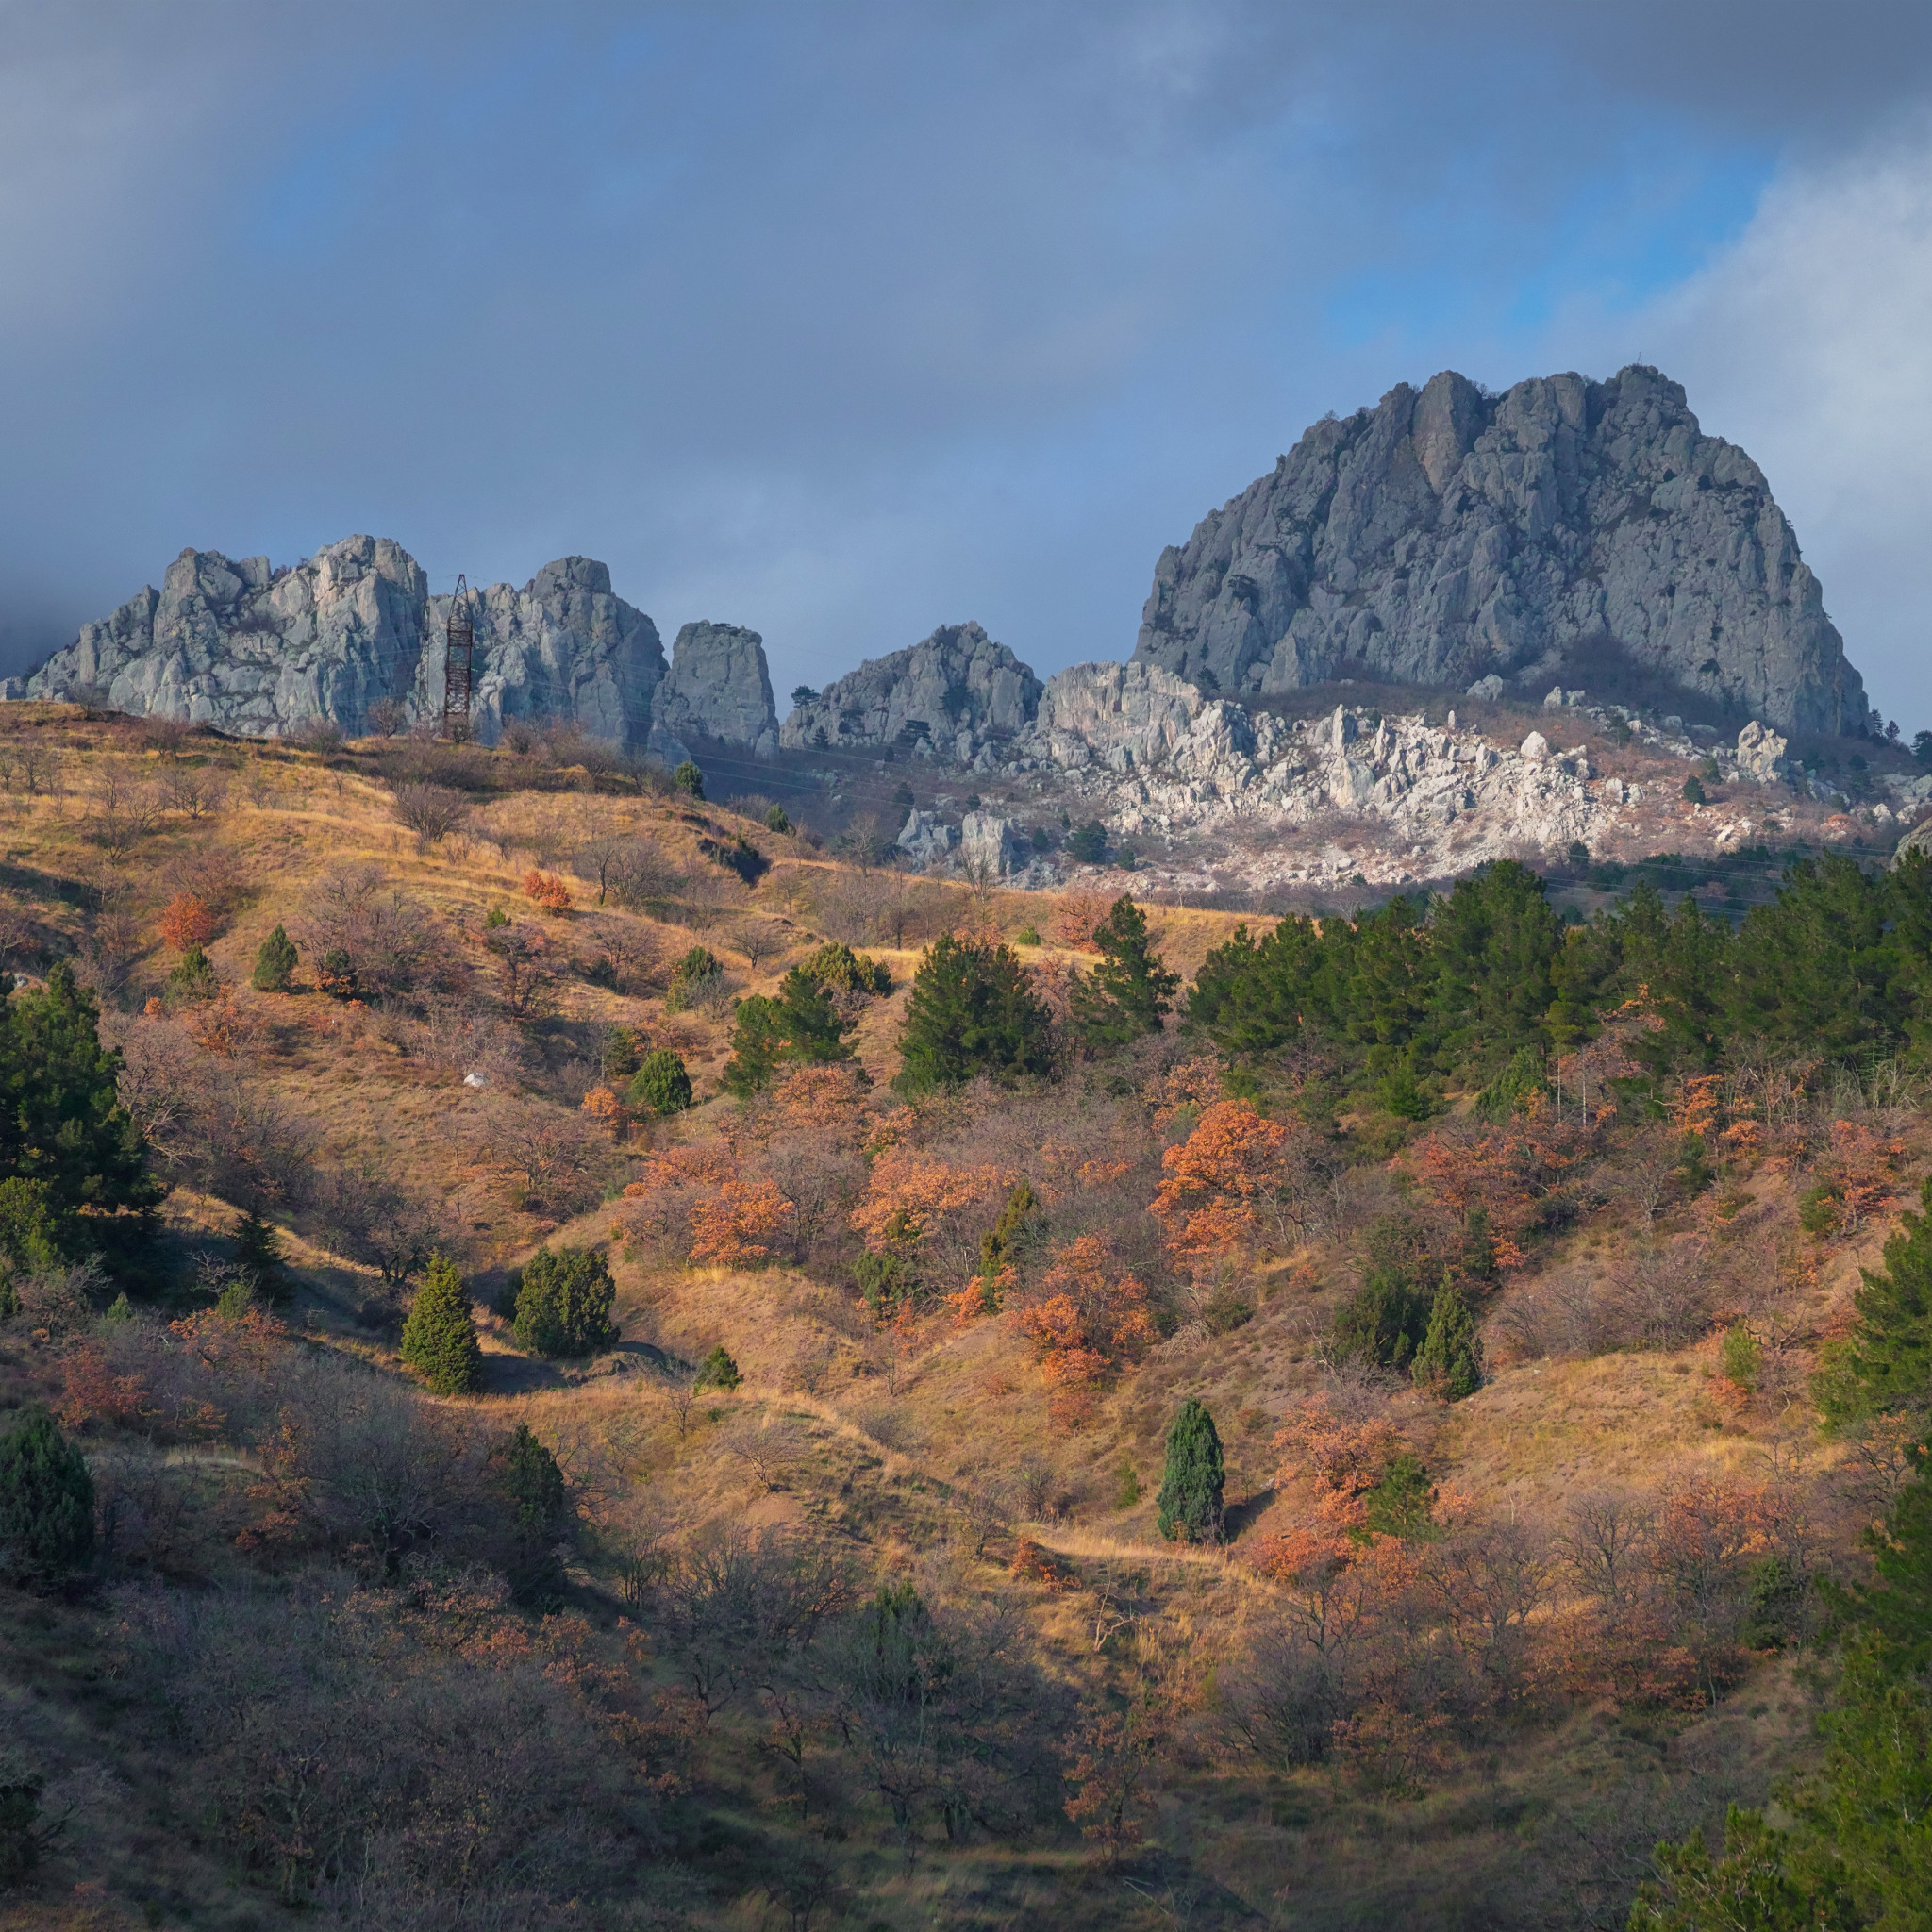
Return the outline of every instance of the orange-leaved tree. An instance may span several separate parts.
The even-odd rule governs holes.
[[[215,913],[203,900],[192,893],[184,892],[176,895],[159,916],[158,928],[164,941],[175,950],[185,953],[192,947],[204,945],[216,935],[220,925]]]
[[[1087,951],[1098,951],[1093,935],[1107,916],[1112,903],[1106,893],[1090,891],[1076,891],[1062,894],[1053,919],[1051,930],[1053,939],[1061,945]]]
[[[1138,1360],[1159,1339],[1149,1311],[1146,1287],[1134,1275],[1122,1270],[1104,1237],[1091,1233],[1056,1251],[1040,1283],[1040,1299],[1010,1312],[1009,1324],[1032,1342],[1050,1391],[1049,1407],[1056,1422],[1064,1426],[1075,1425],[1091,1414],[1094,1390],[1119,1366]]]
[[[568,885],[561,877],[533,869],[525,875],[522,883],[524,893],[551,916],[560,916],[572,910],[572,897]]]
[[[946,1218],[1008,1192],[1018,1176],[1009,1169],[991,1164],[958,1166],[912,1147],[894,1145],[883,1151],[873,1164],[864,1196],[850,1216],[851,1226],[862,1236],[871,1253],[915,1247]]]
[[[1165,1226],[1168,1248],[1180,1264],[1208,1273],[1258,1240],[1264,1208],[1271,1206],[1284,1177],[1289,1128],[1261,1115],[1250,1100],[1223,1100],[1208,1106],[1187,1141],[1166,1150],[1161,1157],[1166,1173],[1150,1208]]]
[[[771,1180],[747,1181],[732,1180],[691,1201],[690,1216],[693,1238],[689,1257],[692,1263],[730,1266],[757,1266],[770,1260],[791,1215],[791,1205]]]

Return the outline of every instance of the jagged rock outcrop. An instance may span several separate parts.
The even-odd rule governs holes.
[[[25,678],[28,698],[86,697],[122,710],[170,717],[259,736],[280,735],[312,719],[331,718],[351,733],[366,729],[369,707],[380,699],[405,700],[416,680],[427,593],[426,579],[414,558],[391,540],[354,536],[327,547],[301,566],[275,574],[265,557],[233,560],[220,553],[185,549],[168,568],[159,591],[148,586],[105,620],[84,625],[75,641]]]
[[[778,742],[778,721],[761,634],[741,626],[700,621],[685,624],[675,636],[669,675],[660,688],[655,708],[653,741],[660,750],[683,752],[684,738],[697,734],[749,747],[759,758],[773,755]]]
[[[1600,777],[1584,748],[1560,749],[1540,731],[1507,750],[1470,727],[1432,727],[1420,716],[1393,718],[1342,705],[1311,720],[1294,721],[1205,693],[1156,666],[1100,664],[1075,666],[1048,681],[1034,725],[1015,741],[1003,771],[1012,779],[1049,773],[1056,790],[1081,795],[1119,836],[1156,840],[1240,823],[1244,839],[1269,834],[1274,873],[1283,881],[1344,878],[1359,868],[1360,854],[1344,861],[1310,830],[1353,821],[1380,847],[1408,854],[1406,864],[1372,867],[1384,878],[1438,876],[1518,849],[1564,849],[1574,840],[1592,841],[1642,796],[1642,787]],[[1636,726],[1645,744],[1692,757],[1693,746]]]
[[[912,863],[926,866],[948,858],[960,842],[960,829],[945,823],[937,811],[915,808],[910,812],[895,842],[898,848]]]
[[[1773,783],[1782,775],[1782,762],[1788,750],[1788,739],[1766,728],[1760,721],[1753,720],[1740,730],[1737,738],[1736,759],[1740,772],[1760,783]]]
[[[449,597],[428,595],[426,577],[412,557],[390,539],[356,535],[327,546],[303,564],[275,572],[265,557],[241,559],[188,549],[168,569],[160,590],[145,589],[103,622],[92,624],[25,680],[24,695],[34,698],[85,697],[128,712],[173,717],[257,737],[285,735],[311,720],[329,719],[353,737],[371,729],[371,707],[390,699],[410,718],[441,717]],[[472,729],[492,742],[508,718],[572,720],[592,736],[640,748],[650,731],[655,695],[665,675],[664,652],[651,618],[613,594],[608,567],[592,559],[569,557],[547,565],[520,590],[497,583],[471,598],[475,648]]]
[[[1822,606],[1820,588],[1757,465],[1739,448],[1702,433],[1680,387],[1648,367],[1629,367],[1603,384],[1571,374],[1525,381],[1492,398],[1453,371],[1391,391],[1374,409],[1314,425],[1270,475],[1201,522],[1185,546],[1162,552],[1133,656],[1219,692],[1275,692],[1345,676],[1495,690],[1490,677],[1534,678],[1572,654],[1617,647],[1648,672],[1786,730],[1863,732],[1870,719],[1864,689]]]
[[[494,742],[508,720],[575,720],[588,735],[637,750],[644,745],[652,724],[655,697],[666,675],[661,641],[651,618],[613,593],[608,568],[594,559],[574,557],[549,563],[519,591],[507,584],[491,585],[472,599],[476,650],[471,728],[481,742]],[[411,707],[416,717],[440,717],[442,705],[448,598],[429,599]]]
[[[1050,678],[1041,695],[1033,723],[1015,748],[1037,759],[1079,770],[1097,760],[1111,770],[1125,770],[1167,758],[1186,741],[1208,701],[1198,688],[1153,664],[1095,662],[1074,667]]]
[[[781,742],[788,748],[891,746],[918,757],[971,765],[1018,735],[1033,720],[1042,690],[1039,678],[1006,647],[991,640],[977,623],[941,626],[915,646],[863,664],[789,713],[781,728]]]
[[[1018,822],[985,811],[967,812],[962,819],[958,851],[959,866],[969,877],[1010,877],[1026,870],[1033,860],[1033,850]]]

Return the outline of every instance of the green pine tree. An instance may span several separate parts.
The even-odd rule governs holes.
[[[81,1452],[62,1436],[44,1407],[26,1408],[0,1438],[0,1563],[19,1574],[49,1580],[85,1565],[93,1552],[93,1485]]]
[[[567,1247],[554,1252],[541,1251],[523,1268],[516,1298],[513,1330],[518,1345],[530,1353],[554,1357],[582,1357],[614,1346],[620,1332],[609,1319],[617,1291],[604,1255],[596,1251]]]
[[[40,1185],[47,1222],[37,1223],[63,1253],[75,1246],[99,1247],[123,1231],[100,1216],[131,1209],[142,1215],[158,1204],[163,1191],[149,1174],[146,1146],[139,1126],[118,1099],[121,1057],[98,1040],[98,1008],[63,960],[50,969],[44,988],[0,1000],[0,1184],[13,1179]],[[144,1217],[125,1230],[131,1237],[146,1232]],[[94,1211],[84,1231],[76,1221],[83,1208]]]
[[[1195,1398],[1184,1401],[1168,1433],[1162,1482],[1157,1501],[1157,1525],[1164,1539],[1204,1541],[1216,1540],[1222,1531],[1224,1465],[1222,1446],[1209,1411]]]
[[[625,1089],[625,1100],[633,1109],[648,1110],[662,1118],[691,1108],[694,1091],[682,1058],[673,1049],[659,1047],[645,1054],[638,1064]]]
[[[1921,1190],[1922,1213],[1906,1212],[1883,1250],[1883,1271],[1862,1271],[1862,1285],[1853,1295],[1858,1319],[1847,1341],[1828,1350],[1814,1380],[1813,1393],[1828,1422],[1842,1426],[1868,1415],[1923,1407],[1932,1401],[1932,1178]]]
[[[1446,1275],[1435,1298],[1424,1338],[1412,1363],[1412,1378],[1418,1387],[1433,1390],[1450,1402],[1462,1399],[1475,1392],[1484,1380],[1481,1344],[1473,1312],[1452,1279]]]
[[[1072,992],[1073,1025],[1084,1046],[1095,1051],[1123,1047],[1142,1037],[1159,1032],[1180,984],[1180,975],[1166,969],[1149,942],[1145,913],[1126,895],[1117,900],[1091,937],[1102,958],[1091,973],[1075,980]]]
[[[526,1607],[548,1611],[561,1600],[566,1578],[557,1550],[567,1525],[567,1491],[556,1457],[521,1423],[503,1445],[501,1487],[508,1508],[510,1551],[507,1571],[513,1599]]]
[[[280,1237],[274,1225],[253,1208],[245,1212],[231,1241],[235,1262],[246,1274],[257,1294],[265,1302],[276,1306],[287,1300],[292,1287],[285,1269],[285,1254]]]
[[[780,1066],[794,1063],[831,1063],[850,1058],[854,1050],[844,1037],[857,1024],[841,1017],[824,989],[802,967],[789,970],[775,997],[751,996],[740,1002],[734,1014],[733,1055],[720,1076],[724,1089],[744,1100],[767,1087]]]
[[[250,982],[255,990],[265,992],[286,992],[290,991],[299,951],[279,922],[258,949]]]
[[[456,1265],[440,1252],[433,1255],[414,1297],[402,1334],[399,1352],[404,1362],[419,1374],[432,1391],[445,1395],[472,1394],[480,1388],[482,1360],[470,1298]]]
[[[0,1181],[0,1266],[25,1273],[35,1273],[56,1265],[59,1257],[59,1228],[51,1201],[51,1191],[45,1181],[15,1178]]]
[[[219,979],[212,962],[199,944],[187,947],[178,964],[167,974],[166,989],[170,998],[200,1003],[214,999],[220,989]]]
[[[904,1068],[893,1084],[904,1094],[956,1088],[983,1074],[998,1081],[1048,1073],[1051,1068],[1050,1020],[1045,1009],[1033,994],[1018,958],[1007,945],[959,940],[947,933],[928,946],[914,977],[900,1041]]]
[[[715,1345],[700,1365],[692,1387],[698,1389],[715,1388],[724,1391],[735,1390],[742,1379],[738,1365],[722,1343]]]
[[[602,1072],[607,1080],[617,1081],[628,1079],[638,1072],[647,1048],[644,1036],[639,1029],[620,1024],[612,1027],[608,1037],[603,1058]]]
[[[695,762],[687,758],[676,767],[672,775],[675,787],[696,801],[703,802],[705,798],[703,774]]]
[[[1014,1185],[993,1226],[982,1238],[979,1274],[982,1309],[989,1314],[999,1312],[1001,1306],[1000,1274],[1019,1260],[1024,1226],[1036,1208],[1036,1198],[1028,1181],[1024,1176]]]

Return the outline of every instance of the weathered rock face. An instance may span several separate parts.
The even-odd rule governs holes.
[[[1033,853],[1018,822],[997,815],[981,811],[965,813],[959,827],[958,863],[969,876],[1008,877],[1024,872],[1032,861]]]
[[[1870,719],[1863,686],[1822,607],[1820,588],[1757,465],[1739,448],[1702,434],[1680,387],[1647,367],[1629,367],[1603,384],[1571,374],[1526,381],[1493,398],[1454,372],[1436,375],[1420,392],[1401,384],[1374,409],[1315,425],[1270,474],[1201,523],[1186,545],[1162,552],[1134,657],[1226,694],[1279,691],[1349,675],[1460,687],[1494,676],[1531,676],[1582,646],[1618,647],[1655,675],[1787,730],[1864,731]]]
[[[1760,722],[1753,720],[1738,734],[1736,756],[1740,770],[1761,783],[1773,783],[1781,775],[1782,761],[1788,749],[1788,741],[1781,735],[1767,729]]]
[[[786,747],[895,745],[916,756],[970,764],[1018,735],[1034,717],[1042,689],[1039,680],[1008,648],[991,641],[976,623],[941,627],[916,646],[864,664],[787,715],[780,738]]]
[[[1017,747],[1032,757],[1071,769],[1083,769],[1096,760],[1113,770],[1125,771],[1168,758],[1188,737],[1208,702],[1200,690],[1155,665],[1138,661],[1124,665],[1101,662],[1074,666],[1050,678],[1042,691],[1032,725]]]
[[[658,694],[652,739],[660,749],[682,748],[682,737],[698,734],[751,747],[758,756],[770,756],[777,746],[778,722],[761,634],[740,626],[702,621],[683,625],[675,640],[671,671]]]
[[[85,695],[125,711],[179,718],[257,737],[284,735],[310,720],[330,719],[353,737],[370,729],[370,707],[388,698],[416,718],[441,717],[448,597],[429,597],[425,574],[409,555],[391,540],[355,536],[326,547],[303,565],[275,573],[264,557],[233,561],[220,553],[187,550],[170,566],[159,592],[148,588],[28,675],[24,693],[36,699]],[[591,735],[635,747],[643,744],[666,664],[652,619],[614,595],[606,565],[571,557],[549,564],[520,591],[502,583],[475,592],[472,605],[476,654],[472,719],[477,737],[491,742],[509,718],[573,719]]]
[[[471,728],[481,742],[494,742],[507,720],[573,720],[590,736],[640,749],[650,732],[656,694],[666,675],[661,642],[652,619],[614,594],[606,564],[574,556],[549,563],[519,591],[507,584],[491,585],[472,601],[476,655]],[[412,701],[414,716],[441,717],[449,599],[428,599]]]
[[[902,853],[913,863],[925,866],[946,858],[959,844],[960,829],[945,823],[937,811],[915,808],[911,810],[895,842]]]
[[[189,720],[254,735],[278,735],[309,719],[331,718],[352,732],[366,729],[367,708],[379,698],[405,699],[415,680],[427,591],[424,573],[408,554],[388,540],[357,535],[328,547],[296,569],[274,574],[265,557],[232,560],[219,553],[186,550],[169,566],[159,591],[148,587],[103,622],[84,625],[75,642],[58,653],[26,679],[26,694],[37,699],[86,694],[121,710]]]

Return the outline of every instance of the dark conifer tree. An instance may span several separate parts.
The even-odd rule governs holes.
[[[1224,1468],[1223,1450],[1209,1410],[1195,1398],[1185,1400],[1168,1433],[1163,1478],[1158,1499],[1157,1525],[1165,1539],[1204,1541],[1216,1539],[1222,1531]]]
[[[512,1597],[526,1607],[547,1611],[560,1602],[566,1579],[557,1551],[568,1522],[566,1486],[556,1457],[523,1423],[518,1424],[504,1445],[502,1487],[509,1516],[510,1554],[508,1570]]]
[[[604,1255],[595,1251],[566,1247],[555,1252],[541,1251],[523,1268],[516,1298],[512,1330],[520,1347],[541,1356],[565,1357],[590,1355],[616,1344],[620,1332],[609,1319],[617,1291]]]
[[[14,1179],[40,1184],[54,1240],[65,1252],[79,1241],[75,1219],[81,1210],[150,1209],[163,1192],[149,1174],[146,1146],[138,1124],[118,1098],[121,1056],[99,1041],[97,1007],[63,960],[50,969],[44,988],[0,1000],[0,1181]],[[106,1230],[98,1221],[91,1224],[89,1246],[99,1246]]]
[[[658,1048],[644,1055],[631,1076],[625,1091],[626,1101],[635,1108],[647,1108],[661,1118],[689,1108],[692,1104],[693,1092],[689,1074],[679,1054],[669,1048]]]
[[[36,1407],[20,1413],[9,1428],[0,1435],[0,1565],[18,1574],[49,1580],[86,1564],[93,1552],[93,1484],[81,1452],[65,1439],[44,1408]]]
[[[285,992],[290,990],[298,957],[298,950],[282,924],[278,924],[258,947],[251,975],[251,985],[258,991],[267,992]]]
[[[1145,914],[1129,896],[1117,900],[1092,935],[1102,958],[1091,973],[1077,979],[1071,993],[1074,1029],[1085,1047],[1098,1051],[1124,1046],[1144,1036],[1159,1032],[1180,984],[1180,975],[1166,969],[1149,942]]]
[[[959,1086],[982,1074],[998,1080],[1050,1072],[1050,1017],[1031,991],[1017,957],[1006,945],[962,941],[945,933],[928,947],[914,978],[901,1038],[903,1068],[893,1086],[907,1094]]]
[[[852,1047],[844,1037],[857,1024],[841,1017],[824,987],[804,969],[794,968],[786,974],[776,997],[751,996],[740,1002],[734,1016],[733,1056],[721,1075],[724,1087],[742,1100],[764,1089],[780,1065],[797,1063],[832,1063],[852,1058]]]
[[[435,1393],[449,1395],[474,1393],[481,1385],[481,1355],[469,1295],[455,1264],[440,1253],[433,1255],[412,1302],[400,1342],[400,1355]]]
[[[1474,1393],[1483,1381],[1483,1356],[1474,1315],[1455,1283],[1445,1276],[1434,1301],[1426,1333],[1414,1359],[1411,1375],[1418,1386],[1430,1389],[1452,1402]]]

